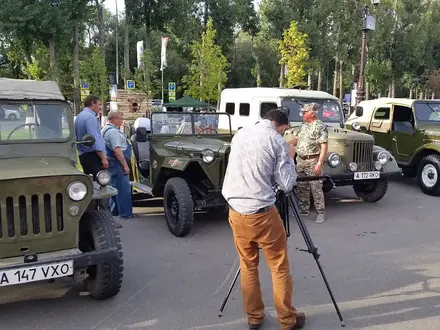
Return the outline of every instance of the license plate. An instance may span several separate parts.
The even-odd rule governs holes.
[[[56,278],[68,276],[73,274],[73,260],[68,261],[56,263],[37,266],[33,266],[18,268],[10,270],[2,271],[0,269],[0,286],[6,286],[20,284]]]
[[[378,171],[373,171],[369,172],[355,172],[354,175],[354,180],[358,180],[373,179],[379,179],[380,175],[380,172]]]

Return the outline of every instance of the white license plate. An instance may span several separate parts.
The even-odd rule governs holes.
[[[379,179],[380,177],[380,172],[378,171],[373,171],[369,172],[355,172],[354,175],[354,180],[358,180],[373,179]]]
[[[73,267],[73,261],[72,260],[68,261],[37,266],[33,266],[18,268],[10,270],[2,271],[0,269],[0,286],[6,286],[18,284],[22,284],[32,282],[50,279],[72,275],[74,270]]]

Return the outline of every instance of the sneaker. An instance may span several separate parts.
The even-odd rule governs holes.
[[[304,327],[305,323],[305,314],[303,313],[298,313],[296,316],[296,324],[290,328],[290,330],[294,330],[301,329]]]
[[[318,214],[316,219],[316,223],[321,223],[325,222],[325,218],[324,214]]]
[[[309,211],[300,211],[300,215],[303,216],[309,216],[310,212],[309,214]]]
[[[121,216],[118,218],[123,219],[127,219],[138,218],[140,217],[136,214],[133,214],[129,216]]]

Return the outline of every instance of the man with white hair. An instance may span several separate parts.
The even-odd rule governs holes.
[[[112,185],[118,190],[118,194],[110,200],[110,208],[113,214],[119,213],[119,217],[123,219],[133,218],[138,217],[133,212],[131,193],[131,187],[129,178],[130,168],[130,162],[132,151],[131,145],[126,137],[120,129],[123,122],[123,114],[118,111],[111,111],[108,115],[108,121],[102,130],[102,136],[104,137],[105,147],[105,152],[109,165],[108,169],[112,176]]]

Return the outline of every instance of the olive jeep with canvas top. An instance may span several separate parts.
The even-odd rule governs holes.
[[[75,281],[82,280],[86,289],[94,299],[105,299],[114,296],[120,291],[123,273],[122,247],[119,233],[113,224],[110,212],[102,209],[100,201],[117,194],[117,190],[110,186],[110,173],[104,170],[97,175],[97,182],[77,169],[76,144],[94,145],[94,137],[87,134],[81,142],[76,141],[72,111],[55,82],[49,81],[42,82],[0,78],[0,103],[20,106],[23,112],[18,121],[0,123],[0,286],[20,284],[44,280],[52,280],[59,277],[72,277]]]
[[[252,125],[263,118],[268,111],[282,106],[288,114],[291,129],[286,131],[285,138],[289,142],[293,137],[294,131],[298,129],[303,122],[300,110],[301,106],[306,103],[319,103],[318,117],[328,128],[328,152],[323,169],[323,175],[331,177],[336,186],[353,186],[356,195],[366,202],[376,202],[385,196],[388,186],[388,177],[393,176],[400,176],[400,171],[393,156],[383,148],[374,144],[374,139],[371,135],[351,131],[344,128],[345,117],[337,98],[325,92],[308,90],[256,87],[258,88],[248,88],[226,89],[221,92],[220,110],[230,114],[233,129],[238,129],[247,125]],[[325,180],[323,184],[323,191],[327,192],[334,188],[330,180]],[[219,126],[221,130],[228,123],[220,121]]]
[[[227,204],[221,193],[221,189],[227,165],[232,136],[230,128],[221,132],[218,131],[218,117],[224,117],[228,122],[229,114],[210,112],[153,112],[147,125],[136,127],[131,134],[131,140],[133,147],[132,174],[133,200],[138,199],[137,193],[146,198],[159,197],[163,198],[166,222],[171,233],[178,237],[187,235],[193,226],[194,212],[224,210]]]
[[[420,189],[426,194],[434,196],[440,196],[440,100],[421,100],[397,98],[380,98],[360,102],[354,113],[349,118],[346,124],[348,128],[373,135],[377,144],[390,152],[395,158],[404,175],[410,177],[417,177]]]

